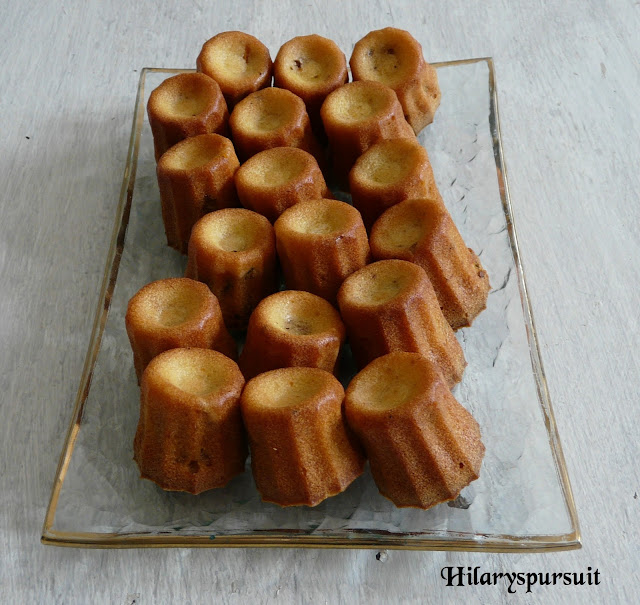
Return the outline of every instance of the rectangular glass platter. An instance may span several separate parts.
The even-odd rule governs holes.
[[[161,218],[151,131],[146,115],[148,94],[169,76],[187,70],[144,68],[141,74],[127,164],[96,319],[72,417],[44,523],[42,541],[46,544],[93,547],[224,546],[278,546],[500,551],[540,551],[580,548],[580,536],[577,515],[546,385],[517,244],[501,146],[494,70],[491,58],[436,63],[443,98],[434,122],[418,136],[428,151],[442,196],[467,245],[477,251],[493,285],[486,308],[471,327],[456,332],[469,365],[454,394],[480,423],[486,451],[481,474],[456,500],[427,510],[399,509],[379,494],[368,469],[345,492],[314,507],[281,508],[261,501],[248,468],[225,488],[194,495],[164,491],[148,481],[141,480],[131,450],[139,413],[139,394],[124,322],[127,301],[141,287],[152,280],[183,275],[186,259],[167,247]]]

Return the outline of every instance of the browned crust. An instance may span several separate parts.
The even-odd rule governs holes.
[[[244,471],[247,448],[240,410],[240,397],[245,381],[235,362],[216,351],[190,348],[166,351],[152,361],[142,375],[140,417],[134,441],[134,458],[140,469],[141,477],[152,480],[165,490],[189,492],[195,494],[211,489],[225,486],[231,478]],[[195,395],[179,389],[166,379],[162,371],[163,360],[170,357],[181,359],[183,363],[214,364],[225,376],[225,386],[211,395]]]
[[[333,156],[333,167],[336,178],[342,182],[347,182],[348,174],[357,158],[375,143],[388,138],[416,138],[413,130],[404,118],[403,111],[395,93],[389,88],[377,82],[361,81],[349,83],[335,90],[327,96],[321,108],[321,117]],[[344,99],[355,94],[365,94],[365,92],[384,98],[384,106],[378,109],[375,114],[358,121],[345,122],[336,110],[337,105]]]
[[[353,204],[360,212],[367,230],[370,230],[377,218],[388,208],[406,199],[424,197],[433,197],[439,195],[428,154],[425,148],[414,139],[388,139],[375,144],[359,157],[349,174],[349,181]],[[398,156],[402,154],[404,163],[411,166],[401,180],[383,184],[374,182],[366,168],[368,159],[375,154],[395,152]]]
[[[163,221],[168,245],[184,254],[187,253],[189,238],[194,224],[206,213],[223,208],[235,207],[239,205],[234,182],[234,175],[240,164],[230,140],[217,134],[208,134],[190,138],[179,143],[165,153],[160,159],[157,166],[157,174],[161,203]],[[213,141],[219,148],[219,152],[207,163],[190,169],[176,169],[171,166],[171,156],[199,141]]]
[[[338,303],[341,315],[346,325],[352,350],[358,366],[362,368],[374,359],[394,351],[416,352],[435,361],[450,387],[461,381],[466,363],[462,349],[449,325],[443,315],[429,279],[421,267],[403,260],[385,260],[373,263],[354,273],[346,279],[338,293]],[[377,280],[380,272],[403,277],[405,285],[399,293],[382,304],[368,304],[355,295],[361,288],[366,291],[370,284]]]
[[[153,136],[156,162],[165,151],[183,139],[200,134],[216,133],[224,136],[228,135],[229,111],[219,86],[215,81],[204,74],[196,73],[183,73],[169,78],[157,87],[150,95],[147,105],[147,112]],[[196,115],[189,116],[175,115],[168,113],[162,99],[163,95],[181,95],[185,90],[198,89],[208,100],[201,112]]]
[[[188,260],[185,276],[205,282],[218,299],[226,325],[233,330],[245,328],[252,312],[259,302],[276,290],[276,258],[275,239],[273,228],[267,219],[261,215],[243,208],[227,208],[204,216],[194,226],[189,243]],[[250,248],[239,250],[225,250],[212,244],[207,238],[207,232],[211,225],[221,221],[230,224],[241,220],[248,221],[255,233],[254,241]]]
[[[429,508],[439,503],[454,499],[466,485],[478,478],[485,450],[477,423],[470,413],[456,401],[438,370],[433,363],[418,354],[395,352],[374,360],[352,380],[346,392],[345,410],[348,423],[360,439],[367,453],[373,477],[381,493],[399,507]],[[382,410],[369,406],[360,393],[360,385],[364,380],[381,382],[381,387],[394,377],[389,373],[399,365],[412,366],[419,385],[414,395],[400,405]]]
[[[348,81],[348,71],[346,57],[334,41],[326,38],[313,34],[312,35],[295,37],[284,44],[280,49],[274,62],[274,86],[290,90],[304,101],[311,121],[314,128],[321,127],[320,108],[326,96],[334,90]],[[325,68],[326,72],[310,80],[302,80],[294,75],[303,70],[311,62],[320,62]]]
[[[342,406],[344,391],[340,383],[329,373],[315,368],[285,368],[271,371],[248,382],[242,396],[242,411],[250,442],[252,457],[252,468],[257,487],[264,501],[273,502],[281,506],[316,505],[325,499],[343,491],[363,472],[365,461],[359,446],[344,422]],[[262,403],[264,399],[265,379],[277,378],[294,385],[307,375],[319,376],[322,380],[322,388],[315,394],[292,407],[265,407]]]
[[[262,150],[284,146],[297,147],[309,152],[321,165],[323,161],[323,150],[314,136],[304,102],[293,93],[287,90],[278,88],[268,88],[252,93],[236,105],[231,114],[229,122],[234,143],[239,157],[243,162]],[[269,130],[258,130],[252,127],[248,116],[268,114],[275,109],[280,110],[287,107],[289,114],[288,119],[277,128]]]
[[[337,293],[345,278],[367,264],[370,256],[367,235],[359,212],[351,206],[338,200],[321,199],[302,202],[285,211],[274,225],[278,254],[288,289],[304,290],[322,297],[335,305]],[[312,217],[322,212],[328,212],[345,217],[346,224],[340,229],[326,234],[302,233],[291,227],[300,216]]]
[[[471,325],[473,321],[486,307],[490,286],[489,277],[476,254],[467,247],[439,195],[437,199],[417,199],[404,201],[386,211],[373,226],[370,239],[372,254],[376,259],[399,258],[418,264],[425,270],[433,286],[444,315],[454,330]],[[417,220],[427,227],[421,238],[408,248],[400,248],[393,245],[390,236],[402,228],[402,224],[409,224]]]
[[[373,31],[356,43],[350,61],[350,65],[354,80],[365,80],[374,79],[383,83],[394,89],[403,108],[405,117],[416,134],[433,121],[435,113],[440,103],[441,94],[435,69],[424,59],[422,47],[408,31],[390,27]],[[378,54],[392,53],[397,56],[400,63],[407,71],[406,76],[397,82],[390,81],[385,75],[377,73],[373,62]]]
[[[149,283],[142,288],[130,299],[125,317],[126,328],[134,356],[134,367],[139,381],[145,368],[154,357],[166,350],[181,347],[194,347],[215,349],[232,358],[237,359],[237,351],[235,343],[226,328],[218,300],[204,284],[187,278],[169,278]],[[161,307],[163,298],[177,291],[190,293],[200,301],[196,312],[178,325],[166,326],[157,322],[146,312],[145,306],[156,299]]]

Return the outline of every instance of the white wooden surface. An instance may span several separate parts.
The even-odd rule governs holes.
[[[632,0],[464,2],[460,0],[384,2],[378,0],[262,2],[258,1],[94,2],[0,1],[0,418],[0,591],[4,603],[235,603],[470,602],[637,603],[640,586],[639,359],[640,251],[640,3]],[[260,37],[275,55],[281,43],[296,35],[315,32],[333,38],[348,56],[354,43],[368,31],[389,25],[409,29],[421,42],[430,61],[492,55],[496,64],[505,153],[517,226],[549,386],[578,507],[584,546],[580,551],[535,555],[393,552],[378,562],[375,551],[336,551],[276,549],[104,551],[46,548],[39,543],[41,526],[87,346],[123,171],[139,70],[144,66],[192,67],[202,42],[220,30],[242,29]],[[506,586],[446,588],[439,574],[443,565],[480,566],[484,572],[600,570],[600,586],[534,588],[531,594],[507,595]]]

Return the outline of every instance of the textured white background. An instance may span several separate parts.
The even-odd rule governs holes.
[[[63,603],[428,602],[637,602],[640,586],[638,432],[640,388],[639,333],[640,273],[640,3],[629,0],[464,2],[460,0],[381,2],[374,0],[291,2],[173,2],[171,8],[155,2],[15,2],[0,0],[0,372],[0,592],[6,602]],[[238,28],[259,36],[275,55],[281,43],[296,35],[315,32],[333,38],[348,56],[357,38],[387,24],[409,29],[421,42],[430,61],[492,55],[496,63],[504,147],[521,248],[548,381],[582,525],[584,549],[566,553],[529,555],[393,552],[381,563],[375,551],[231,550],[96,551],[44,547],[39,544],[41,525],[87,347],[122,177],[139,71],[142,66],[192,67],[202,42],[219,31]],[[583,571],[589,566],[601,570],[601,586],[535,588],[531,594],[508,595],[505,587],[446,588],[438,573],[444,565],[480,565],[483,571]]]

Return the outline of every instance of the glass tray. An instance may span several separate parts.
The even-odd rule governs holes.
[[[184,274],[185,258],[166,246],[160,211],[151,133],[145,110],[149,92],[169,76],[186,70],[145,68],[141,72],[128,157],[99,306],[71,422],[44,523],[42,540],[45,544],[97,547],[217,546],[280,546],[502,551],[539,551],[580,548],[580,538],[577,515],[546,385],[518,249],[501,148],[494,69],[490,57],[436,64],[443,98],[434,123],[418,137],[429,152],[440,191],[468,246],[477,251],[493,283],[487,307],[470,328],[457,331],[468,363],[462,383],[453,391],[458,400],[471,411],[481,426],[486,453],[480,476],[455,501],[426,510],[399,509],[379,494],[368,469],[345,492],[314,507],[284,508],[261,502],[249,470],[225,487],[196,496],[162,491],[151,482],[141,480],[132,456],[132,445],[139,414],[139,395],[124,323],[127,300],[141,287],[152,280]]]

